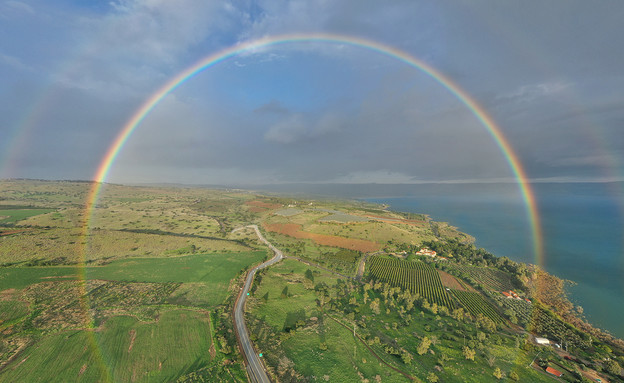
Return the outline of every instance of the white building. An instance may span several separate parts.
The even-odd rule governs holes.
[[[550,343],[550,341],[546,338],[536,337],[535,340],[537,344],[544,345],[549,345]]]

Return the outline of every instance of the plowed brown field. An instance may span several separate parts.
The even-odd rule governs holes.
[[[468,290],[453,276],[449,274],[444,271],[437,269],[438,272],[442,281],[442,283],[445,287],[457,290],[464,291],[470,291],[474,292],[475,290],[471,288],[472,289]]]
[[[359,251],[364,252],[371,252],[379,250],[380,245],[374,242],[365,240],[347,238],[336,236],[319,234],[306,232],[301,230],[302,226],[298,224],[289,223],[285,224],[263,224],[264,228],[269,231],[290,236],[299,239],[309,239],[320,245],[330,246]]]
[[[282,207],[282,205],[278,204],[269,203],[258,200],[251,200],[253,201],[248,201],[244,204],[250,206],[249,211],[254,213],[258,213],[263,212],[267,210],[271,210],[276,209]]]

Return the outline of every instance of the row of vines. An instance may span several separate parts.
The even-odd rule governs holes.
[[[418,294],[431,302],[451,309],[455,307],[450,296],[442,284],[440,277],[436,270],[431,266],[421,262],[415,262],[377,257],[371,257],[368,261],[369,275],[374,279],[407,289],[413,294]]]
[[[459,301],[472,315],[476,317],[481,314],[491,319],[495,324],[503,324],[505,321],[493,306],[489,303],[478,293],[465,291],[453,290],[452,292]]]
[[[453,265],[452,268],[456,270],[465,277],[469,278],[491,290],[502,291],[512,290],[516,288],[512,280],[512,276],[510,274],[500,270],[488,267],[483,267],[464,265]]]

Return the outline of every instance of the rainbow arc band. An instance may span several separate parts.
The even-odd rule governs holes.
[[[143,120],[163,98],[197,74],[225,60],[245,52],[276,45],[312,42],[321,42],[331,44],[340,44],[363,48],[398,60],[423,72],[434,79],[462,102],[483,125],[500,149],[512,171],[521,191],[531,229],[534,257],[538,265],[543,265],[543,241],[539,217],[533,192],[525,172],[518,157],[496,123],[480,105],[448,77],[424,62],[396,48],[374,41],[350,36],[333,34],[290,34],[286,35],[271,36],[233,46],[210,55],[178,74],[150,96],[132,116],[117,136],[101,162],[94,177],[96,182],[89,195],[87,205],[87,227],[91,218],[92,209],[97,200],[101,185],[106,179],[110,169],[125,143]]]
[[[334,34],[287,34],[267,37],[239,44],[225,49],[210,55],[178,74],[153,93],[129,119],[108,149],[93,178],[94,182],[87,198],[85,208],[85,222],[82,235],[87,236],[102,185],[106,180],[108,174],[123,146],[148,114],[156,107],[163,98],[197,74],[221,62],[245,52],[272,46],[301,43],[317,43],[338,44],[362,48],[395,59],[421,71],[435,80],[465,105],[486,129],[500,149],[514,175],[522,194],[532,235],[534,256],[538,265],[543,265],[543,241],[540,222],[535,199],[531,186],[519,159],[499,127],[482,106],[481,106],[448,77],[424,62],[396,48],[374,41],[350,36]],[[113,373],[104,362],[103,354],[98,353],[107,373],[105,380],[110,381]],[[81,273],[83,288],[86,293],[86,268],[83,267]],[[90,342],[100,352],[96,339],[93,335]],[[86,260],[86,245],[81,257]],[[88,303],[85,298],[84,305],[88,310]]]

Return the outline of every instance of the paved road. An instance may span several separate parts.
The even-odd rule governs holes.
[[[254,268],[249,272],[243,288],[235,305],[234,314],[234,324],[239,341],[247,363],[247,369],[251,382],[271,383],[266,373],[258,355],[253,346],[249,338],[248,330],[244,320],[244,309],[248,292],[250,288],[256,272],[261,269],[280,261],[284,257],[282,252],[265,239],[256,225],[250,225],[246,227],[253,228],[260,241],[267,245],[275,254],[273,258]]]
[[[364,254],[366,255],[361,259],[359,263],[358,268],[355,279],[360,281],[362,277],[365,269],[365,264],[369,256],[374,255],[385,253],[384,251],[378,251],[376,252]]]

